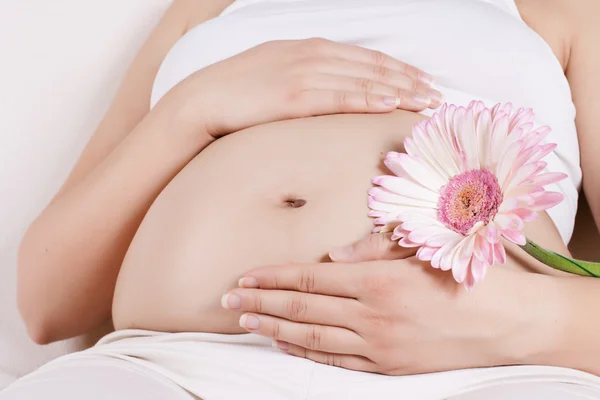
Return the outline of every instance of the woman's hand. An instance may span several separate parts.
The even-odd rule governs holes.
[[[280,120],[328,114],[347,113],[385,113],[398,108],[415,111],[420,111],[428,107],[439,107],[443,96],[437,91],[430,88],[431,78],[428,74],[380,52],[351,45],[342,44],[322,39],[267,42],[197,72],[179,85],[186,94],[183,98],[186,114],[203,123],[210,134],[218,137],[255,125]]]
[[[491,269],[485,281],[470,293],[454,281],[451,274],[439,271],[413,257],[399,260],[373,261],[349,264],[338,261],[346,260],[355,261],[359,258],[384,258],[385,248],[394,249],[391,244],[371,237],[365,242],[331,255],[339,262],[308,265],[294,265],[262,268],[248,273],[240,282],[241,288],[233,290],[223,297],[223,307],[244,312],[239,323],[250,332],[273,338],[277,346],[290,354],[345,368],[393,375],[412,374],[475,367],[524,363],[531,361],[551,341],[552,303],[541,311],[539,298],[552,299],[551,277],[495,267]],[[403,255],[398,253],[386,258],[397,258]]]

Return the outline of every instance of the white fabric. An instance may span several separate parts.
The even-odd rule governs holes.
[[[83,147],[104,113],[128,64],[171,0],[99,0],[95,1],[65,0],[58,1],[36,0],[0,0],[0,189],[0,356],[0,388],[49,359],[84,346],[87,340],[79,339],[44,347],[34,345],[28,338],[16,309],[15,290],[16,249],[22,235],[29,224],[42,209],[63,182]]]
[[[200,333],[163,333],[134,330],[116,332],[102,339],[100,343],[91,349],[54,360],[29,376],[20,380],[0,394],[0,400],[14,400],[61,399],[65,400],[94,399],[119,399],[146,400],[150,389],[173,393],[164,399],[186,399],[179,387],[204,400],[229,399],[264,400],[361,400],[365,399],[394,400],[400,399],[439,400],[541,399],[566,400],[600,399],[600,378],[578,371],[553,367],[501,367],[396,377],[353,371],[319,364],[309,360],[290,356],[272,347],[270,340],[253,334],[231,335]],[[148,378],[140,377],[144,372]]]
[[[569,86],[561,66],[549,46],[521,20],[513,0],[237,0],[218,18],[192,29],[173,48],[162,65],[155,82],[152,99],[153,105],[176,84],[198,70],[269,40],[320,37],[379,50],[427,71],[435,77],[437,86],[445,95],[448,103],[467,105],[471,100],[481,99],[490,107],[499,102],[512,102],[515,106],[533,108],[539,124],[550,126],[553,130],[548,140],[558,144],[556,151],[547,157],[548,171],[568,173],[569,178],[547,189],[564,193],[565,201],[548,211],[566,244],[573,232],[581,176],[578,141],[574,122],[575,111]]]

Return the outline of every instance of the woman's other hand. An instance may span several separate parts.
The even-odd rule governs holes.
[[[469,293],[454,281],[451,274],[437,270],[413,257],[398,259],[407,255],[386,253],[385,248],[393,249],[391,241],[386,244],[382,234],[378,239],[369,239],[332,256],[340,262],[305,265],[293,265],[261,268],[250,272],[240,281],[240,288],[232,290],[223,299],[223,307],[242,312],[240,324],[250,332],[272,338],[279,348],[293,355],[344,368],[393,375],[413,374],[465,368],[526,363],[535,361],[535,357],[550,345],[554,314],[560,307],[553,303],[553,285],[550,277],[497,267],[490,269],[486,280]],[[388,258],[380,261],[355,262],[361,259]],[[540,296],[547,299],[545,307],[540,307]],[[377,249],[370,249],[373,242]]]
[[[195,121],[201,121],[212,136],[219,137],[248,127],[279,120],[329,114],[348,113],[386,113],[398,108],[413,111],[420,111],[429,107],[436,108],[441,104],[442,94],[430,87],[432,79],[428,74],[380,52],[352,45],[342,44],[322,39],[308,39],[293,41],[273,41],[262,44],[197,72],[178,85],[177,90],[183,89],[185,93],[184,112]]]

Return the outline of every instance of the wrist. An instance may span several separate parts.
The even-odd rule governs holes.
[[[160,100],[154,107],[153,112],[157,113],[169,128],[167,134],[191,147],[196,149],[196,153],[200,151],[216,138],[209,133],[207,126],[207,119],[202,116],[197,107],[194,106],[193,98],[186,85],[177,85]]]

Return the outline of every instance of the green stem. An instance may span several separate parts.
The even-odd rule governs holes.
[[[530,255],[539,261],[553,268],[566,272],[583,276],[600,277],[600,263],[596,263],[571,259],[554,252],[542,248],[532,241],[527,239],[526,244],[520,247],[523,249]]]

